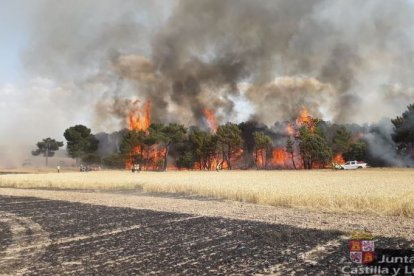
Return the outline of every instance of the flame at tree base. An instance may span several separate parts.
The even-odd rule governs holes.
[[[343,157],[342,153],[339,153],[335,155],[332,160],[332,163],[340,165],[342,165],[346,163],[344,158]]]

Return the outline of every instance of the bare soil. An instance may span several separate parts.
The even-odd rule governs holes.
[[[414,219],[399,217],[385,217],[326,213],[258,205],[193,196],[147,193],[140,191],[76,191],[24,190],[4,188],[0,190],[0,272],[11,275],[59,275],[64,273],[75,275],[129,275],[133,274],[182,275],[274,274],[281,275],[296,273],[300,275],[342,275],[341,266],[350,265],[348,254],[348,231],[365,228],[373,232],[376,239],[376,246],[380,248],[412,248],[414,240],[413,233]]]

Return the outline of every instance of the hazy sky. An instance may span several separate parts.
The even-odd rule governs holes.
[[[25,6],[23,1],[7,0],[2,0],[0,3],[1,6],[0,11],[0,37],[1,41],[0,54],[0,82],[2,85],[7,84],[17,84],[23,80],[23,69],[20,60],[20,55],[23,49],[27,47],[28,39],[28,25],[30,13],[30,5]],[[26,1],[28,5],[30,1]]]

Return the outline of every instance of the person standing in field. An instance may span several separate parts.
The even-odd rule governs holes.
[[[60,173],[60,166],[58,164],[57,168],[57,172]]]

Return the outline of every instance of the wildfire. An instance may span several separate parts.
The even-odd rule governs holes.
[[[310,115],[308,110],[304,107],[303,106],[298,117],[296,120],[296,124],[300,126],[306,124],[310,124],[312,121],[312,117]]]
[[[293,155],[282,148],[277,148],[273,150],[272,157],[272,166],[276,167],[291,168],[303,168],[303,163],[299,151],[298,147],[294,145],[293,148]],[[306,127],[309,131],[314,132],[316,128],[316,125],[314,120],[306,107],[302,107],[296,119],[286,124],[285,130],[285,134],[288,136],[293,137],[293,144],[295,141],[294,139],[298,137],[299,133],[299,129],[302,127]]]
[[[342,154],[340,153],[336,154],[333,158],[332,163],[336,163],[337,164],[342,165],[346,163],[344,159]]]
[[[151,123],[151,109],[150,102],[146,101],[141,107],[139,100],[134,101],[131,109],[128,114],[127,118],[128,129],[136,131],[147,131]],[[133,148],[129,154],[129,158],[126,161],[125,165],[127,169],[131,169],[133,166],[135,161],[135,157],[139,155],[143,155],[143,147],[140,145],[138,145]]]
[[[204,116],[207,123],[210,129],[214,132],[216,132],[218,127],[218,123],[213,111],[209,109],[205,108],[204,107],[203,112]]]
[[[282,148],[277,148],[273,150],[272,157],[272,164],[278,166],[284,166],[287,158],[287,154],[285,150]]]
[[[303,107],[300,111],[298,116],[295,121],[291,122],[286,125],[285,131],[288,136],[294,136],[294,137],[298,135],[299,128],[303,127],[301,126],[306,126],[309,130],[313,132],[315,129],[315,123],[307,108]]]
[[[289,136],[293,136],[295,135],[295,131],[291,124],[289,123],[286,127],[286,132]]]
[[[138,131],[141,130],[146,131],[149,127],[151,123],[151,109],[150,103],[151,102],[147,101],[144,103],[142,109],[139,105],[140,101],[136,100],[133,104],[133,109],[129,112],[127,120],[128,122],[128,129],[130,130],[134,130]]]
[[[125,165],[126,169],[131,169],[133,167],[134,163],[134,157],[142,152],[142,150],[141,146],[137,146],[133,148],[129,155],[129,157],[126,161]]]

